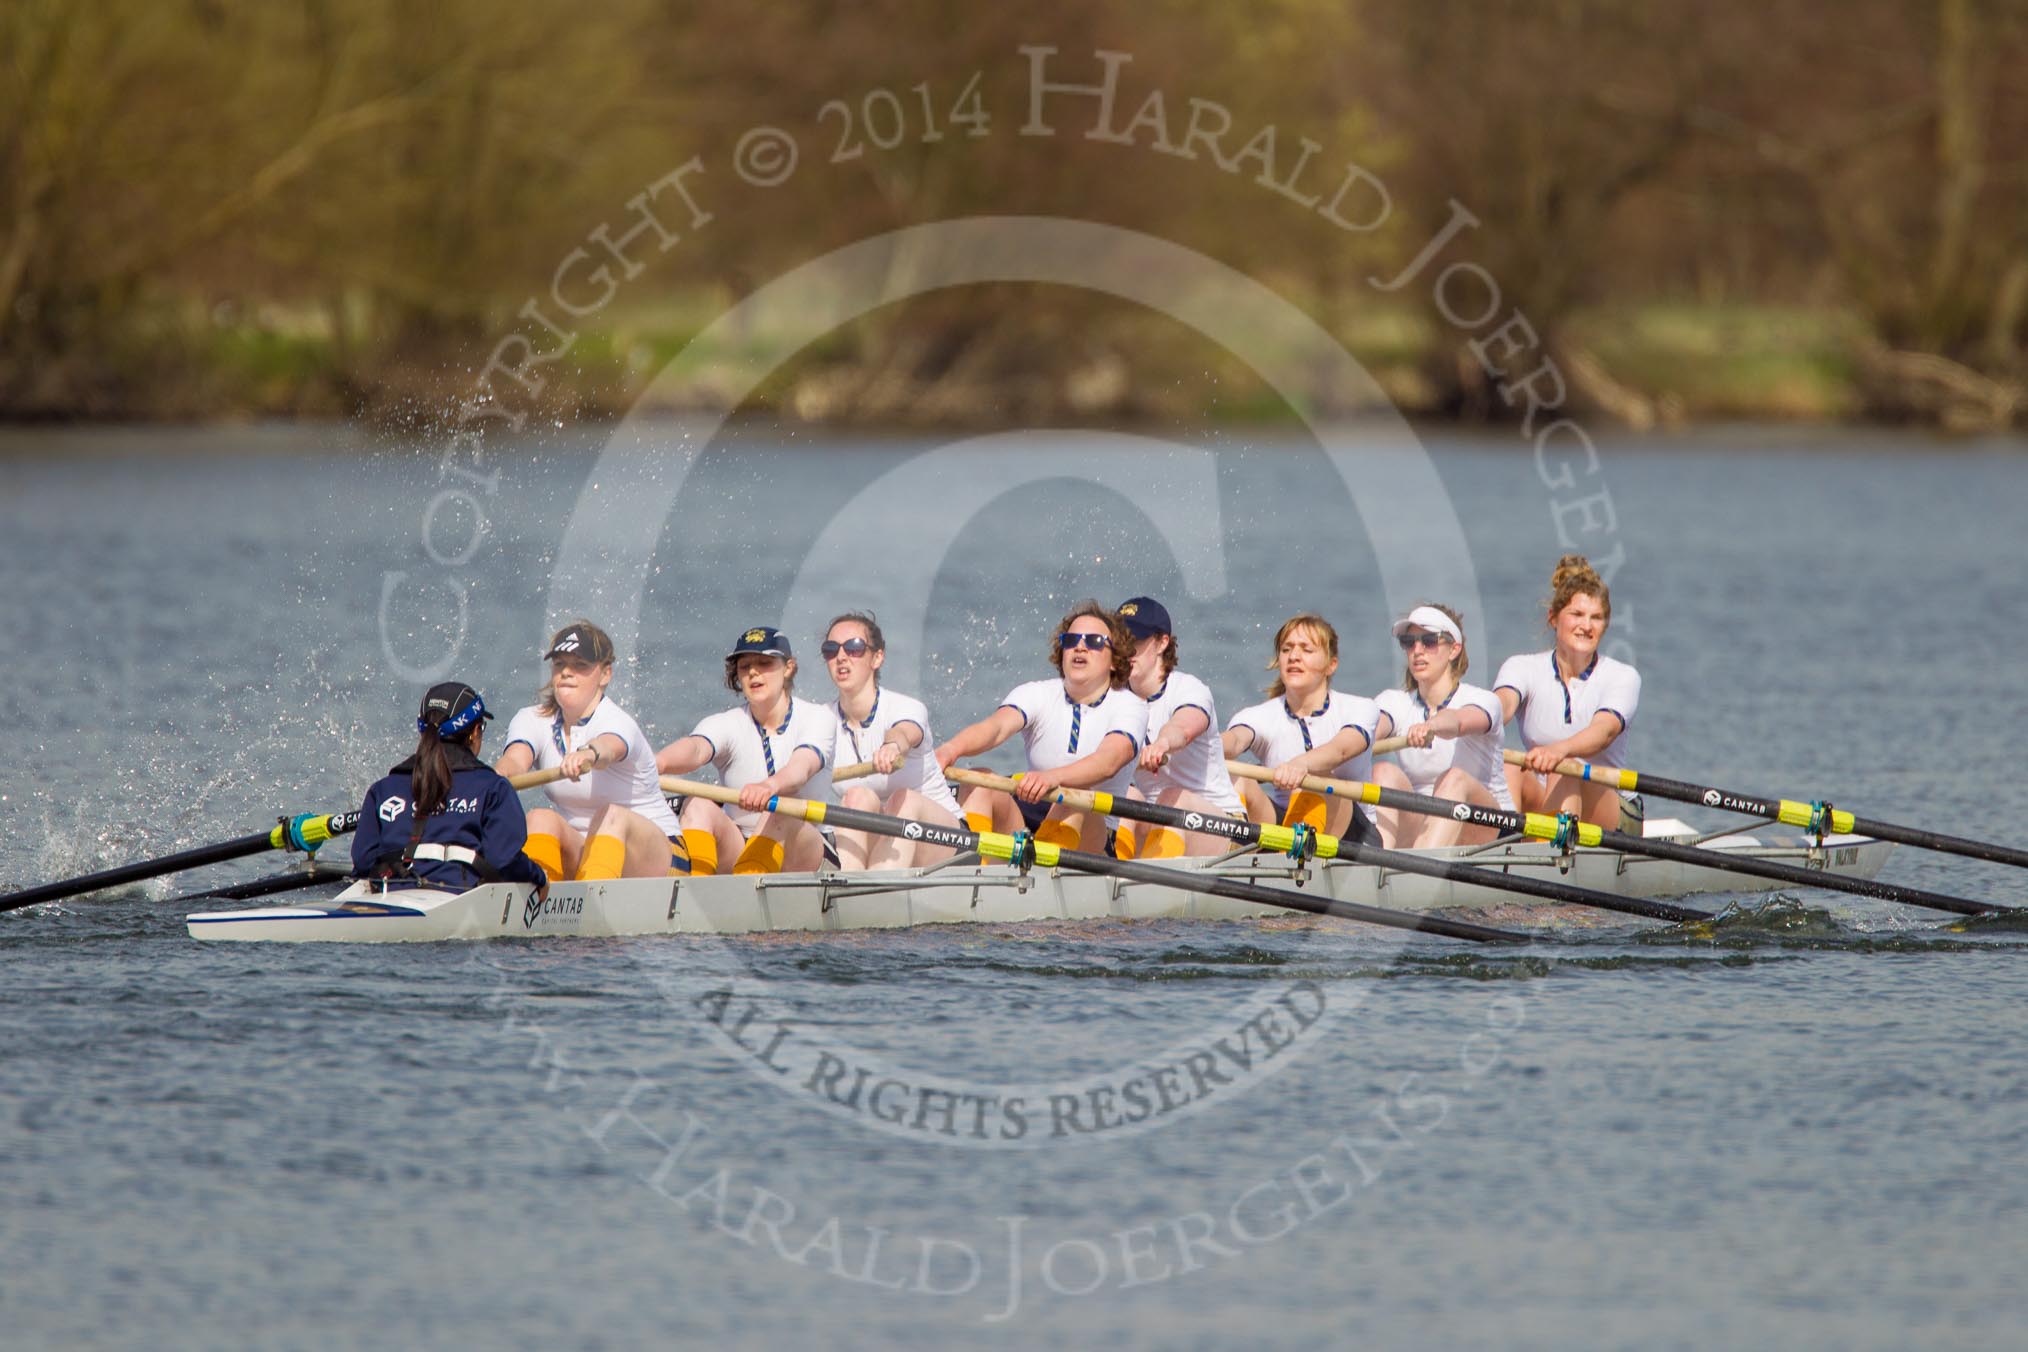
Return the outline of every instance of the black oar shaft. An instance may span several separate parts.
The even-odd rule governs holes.
[[[127,883],[288,847],[287,829],[280,825],[236,839],[191,849],[1,896],[0,912],[76,896]],[[305,839],[314,843],[357,829],[357,812],[299,819]]]
[[[1388,910],[1210,874],[1200,870],[1141,863],[1036,843],[1037,860],[1079,870],[1234,899],[1481,942],[1528,942],[1529,936],[1517,932],[1439,917]],[[816,818],[826,824],[985,852],[995,844],[994,834],[940,826],[827,804],[808,804],[819,810]]]
[[[1664,902],[1618,896],[1547,879],[1519,876],[1449,860],[1434,859],[1342,838],[1320,837],[1320,853],[1402,872],[1567,904],[1585,906],[1673,922],[1699,922],[1711,919],[1710,914]],[[1252,821],[1104,794],[1092,794],[1094,810],[1138,820],[1219,836],[1241,844],[1261,845],[1264,828]],[[1451,804],[1446,803],[1441,813],[1448,817]]]
[[[1860,817],[1829,803],[1812,803],[1740,792],[1624,769],[1596,765],[1568,758],[1557,765],[1557,773],[1589,782],[1601,783],[1624,792],[1635,792],[1781,822],[1807,830],[1822,829],[1839,834],[1855,834],[1987,861],[2028,867],[2028,850]],[[1504,758],[1511,764],[1523,763],[1521,753],[1508,751]]]
[[[177,871],[240,858],[271,849],[269,832],[264,831],[237,839],[121,866],[76,878],[34,887],[0,897],[0,912],[96,891]]]
[[[1027,843],[1031,859],[1045,867],[1063,867],[1204,894],[1479,942],[1528,943],[1532,937],[1524,933],[1442,918],[1388,910],[1215,876],[1196,869],[1142,864],[1066,849],[1030,839]],[[779,796],[770,800],[768,810],[808,821],[979,853],[984,857],[1011,860],[1018,844],[1013,837]],[[721,803],[737,802],[738,794],[724,787],[665,775],[659,782],[665,792],[690,795]]]
[[[2003,912],[2014,908],[1815,869],[1622,833],[1580,824],[1577,843],[1809,887],[1837,890],[1893,902],[1966,915]],[[1544,839],[1544,821],[1553,827],[1557,819],[1471,804],[1464,819],[1469,823]],[[1368,785],[1361,797],[1379,804],[1423,812],[1436,811],[1456,817],[1459,803]]]
[[[1856,834],[1986,861],[2028,867],[2028,850],[1875,820],[1833,809],[1831,828],[1842,834]],[[1643,773],[1629,772],[1638,791],[1681,802],[1707,806],[1801,826],[1808,820],[1797,821],[1798,811],[1808,813],[1814,805],[1739,793]]]
[[[1063,850],[1057,855],[1063,866],[1164,886],[1174,887],[1244,901],[1481,942],[1529,942],[1529,936],[1516,932],[1432,915],[1395,911],[1330,898],[1314,897],[1291,889],[1266,886],[1236,879],[1226,879],[1205,871],[1116,859],[1077,851]]]
[[[1835,890],[1964,915],[2008,912],[2016,908],[1834,873],[1826,869],[1803,868],[1774,861],[1625,834],[1578,821],[1570,835],[1578,846],[1600,847],[1803,886]],[[1366,783],[1308,776],[1303,785],[1318,793],[1347,796],[1364,803],[1450,817],[1467,823],[1544,840],[1561,839],[1564,824],[1557,818],[1537,813],[1524,813],[1431,797]],[[1258,778],[1266,776],[1259,768],[1228,760],[1235,774]]]

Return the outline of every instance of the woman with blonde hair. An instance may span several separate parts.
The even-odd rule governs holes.
[[[660,877],[689,870],[677,820],[660,791],[654,752],[637,722],[606,695],[615,671],[612,639],[591,621],[580,619],[555,632],[544,656],[551,670],[535,704],[520,709],[509,723],[504,748],[494,767],[503,776],[559,766],[564,777],[544,787],[552,806],[529,811],[527,853],[552,878]]]
[[[1553,573],[1545,617],[1554,640],[1550,650],[1510,657],[1501,667],[1494,686],[1507,722],[1518,718],[1526,756],[1525,766],[1506,766],[1511,794],[1521,811],[1571,812],[1593,825],[1640,831],[1640,799],[1620,796],[1611,786],[1559,776],[1553,768],[1567,757],[1615,768],[1626,767],[1628,731],[1638,705],[1642,679],[1632,666],[1598,652],[1612,616],[1609,588],[1583,555],[1569,554],[1560,558]]]
[[[1289,618],[1278,628],[1268,669],[1277,673],[1266,692],[1270,699],[1235,713],[1222,735],[1226,758],[1248,754],[1275,771],[1271,792],[1248,780],[1242,792],[1250,819],[1261,822],[1300,823],[1331,834],[1348,835],[1372,819],[1342,795],[1327,799],[1299,788],[1308,774],[1365,781],[1370,775],[1379,710],[1372,700],[1331,690],[1330,682],[1339,665],[1339,641],[1334,627],[1319,615],[1304,613]]]
[[[1425,602],[1394,623],[1392,633],[1405,655],[1404,680],[1375,698],[1381,713],[1377,734],[1382,739],[1400,735],[1408,744],[1396,753],[1396,763],[1375,765],[1372,780],[1385,787],[1509,810],[1513,807],[1502,761],[1503,709],[1494,692],[1461,680],[1469,668],[1461,613],[1448,606]],[[1481,843],[1494,837],[1494,829],[1440,817],[1381,807],[1376,814],[1383,844],[1391,848],[1432,847]]]

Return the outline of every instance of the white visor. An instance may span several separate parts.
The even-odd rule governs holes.
[[[1463,644],[1463,636],[1457,624],[1447,615],[1434,607],[1418,606],[1406,616],[1396,621],[1391,630],[1397,638],[1413,627],[1447,635],[1455,642]]]

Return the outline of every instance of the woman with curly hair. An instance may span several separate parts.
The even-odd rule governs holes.
[[[945,770],[962,757],[984,754],[1019,734],[1023,735],[1027,769],[1015,794],[974,788],[961,802],[972,830],[1029,831],[1040,840],[1068,847],[1113,853],[1116,821],[1048,802],[1060,786],[1126,795],[1147,733],[1148,705],[1127,687],[1133,643],[1123,623],[1113,611],[1092,599],[1075,605],[1058,625],[1046,655],[1058,676],[1016,686],[990,716],[963,729],[936,747],[937,764]]]

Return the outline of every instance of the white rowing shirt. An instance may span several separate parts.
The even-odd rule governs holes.
[[[1084,705],[1070,699],[1060,679],[1045,679],[1017,685],[1000,703],[1021,713],[1027,762],[1029,769],[1053,769],[1068,765],[1095,752],[1107,737],[1116,734],[1126,737],[1136,752],[1119,771],[1091,789],[1124,796],[1132,782],[1137,754],[1145,742],[1148,716],[1146,703],[1128,689],[1108,689],[1096,700]]]
[[[1560,678],[1552,651],[1511,656],[1499,669],[1494,690],[1513,689],[1520,698],[1517,717],[1524,746],[1530,749],[1565,739],[1588,727],[1598,712],[1612,713],[1620,722],[1620,731],[1602,751],[1589,758],[1592,764],[1625,769],[1628,753],[1628,730],[1637,709],[1642,681],[1637,671],[1626,663],[1598,654],[1588,670],[1566,681]]]
[[[567,727],[563,714],[544,715],[537,706],[522,707],[509,722],[505,745],[526,744],[534,754],[534,768],[547,769],[560,765],[566,754],[607,733],[623,740],[627,751],[618,762],[602,764],[574,782],[561,778],[542,787],[554,808],[578,832],[587,830],[595,810],[608,804],[619,804],[639,814],[665,833],[674,836],[681,828],[660,789],[654,751],[637,722],[610,698],[602,698],[585,718]]]
[[[934,757],[934,744],[926,707],[920,700],[876,686],[874,706],[865,721],[850,718],[839,701],[829,706],[839,722],[833,769],[871,760],[891,729],[900,724],[913,724],[921,734],[918,744],[907,751],[892,773],[867,775],[853,783],[865,785],[883,802],[896,791],[914,789],[958,818],[959,805]]]
[[[787,795],[810,801],[836,802],[831,779],[832,761],[839,739],[837,715],[829,706],[791,697],[788,714],[779,724],[765,728],[753,718],[749,706],[743,703],[700,720],[690,735],[704,739],[712,748],[710,763],[716,767],[722,785],[736,789],[772,775],[786,765],[797,749],[807,747],[818,753],[819,769],[802,785]],[[747,812],[732,803],[724,806],[727,814],[744,835],[752,835],[764,821],[765,812]]]
[[[1249,751],[1265,766],[1274,767],[1325,743],[1349,726],[1363,730],[1369,745],[1360,754],[1334,767],[1315,772],[1323,776],[1365,782],[1371,778],[1372,748],[1380,710],[1373,701],[1333,690],[1320,710],[1306,717],[1296,716],[1284,698],[1272,699],[1240,711],[1228,724],[1227,730],[1244,727],[1254,735]],[[1287,810],[1286,795],[1269,782],[1260,785],[1280,810]],[[1362,810],[1371,819],[1372,809],[1362,804]]]
[[[1513,810],[1502,761],[1503,719],[1497,696],[1481,687],[1461,682],[1435,710],[1428,707],[1417,690],[1391,689],[1382,692],[1375,701],[1383,716],[1393,724],[1383,736],[1398,736],[1442,710],[1476,708],[1489,715],[1488,732],[1451,738],[1436,737],[1428,748],[1403,747],[1396,752],[1398,763],[1416,793],[1430,794],[1444,773],[1455,766],[1481,783],[1502,809]]]
[[[1178,713],[1187,708],[1201,709],[1207,720],[1207,731],[1172,754],[1158,771],[1137,770],[1133,782],[1143,796],[1153,801],[1163,790],[1180,789],[1197,794],[1222,811],[1237,815],[1244,810],[1225,765],[1212,693],[1203,681],[1187,673],[1171,672],[1162,688],[1147,702],[1148,718],[1143,747],[1152,742]]]

